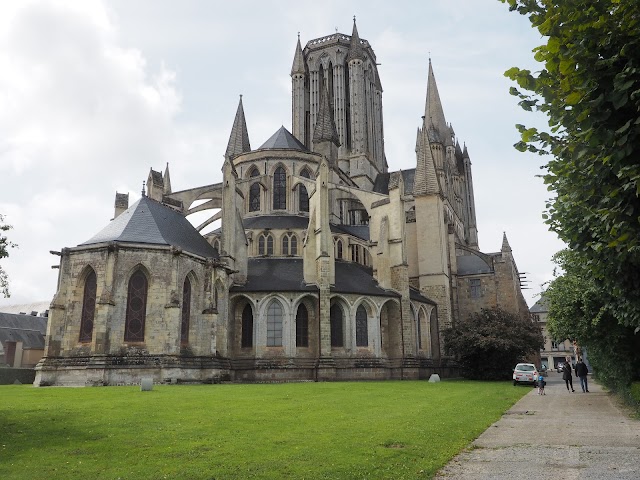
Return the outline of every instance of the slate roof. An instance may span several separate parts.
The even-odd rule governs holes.
[[[433,305],[438,305],[433,301],[423,295],[417,290],[413,288],[410,288],[410,299],[416,301],[423,303],[427,303]]]
[[[23,349],[44,349],[47,324],[48,318],[29,315],[13,314],[0,312],[0,345],[4,349],[6,342],[23,342]]]
[[[479,256],[472,254],[457,256],[456,261],[457,263],[458,275],[465,275],[489,273],[493,271],[490,265],[489,265]]]
[[[363,240],[370,241],[370,230],[368,225],[335,225],[331,224],[330,227],[332,232],[345,233],[354,236]]]
[[[89,245],[107,242],[136,243],[174,246],[188,252],[207,258],[213,258],[218,256],[217,252],[200,234],[186,218],[176,211],[157,202],[148,197],[144,196],[94,236],[80,245]]]
[[[389,182],[390,176],[392,172],[387,173],[381,173],[377,175],[373,188],[374,192],[389,195]],[[415,173],[415,169],[409,169],[407,170],[403,170],[401,171],[405,187],[405,193],[409,194],[413,193]]]
[[[305,229],[308,227],[309,219],[308,217],[292,215],[264,215],[259,216],[249,217],[243,219],[243,225],[245,229],[260,229],[264,228],[279,229],[284,229],[288,228],[297,229]]]
[[[248,273],[246,285],[232,287],[231,292],[282,292],[286,291],[303,292],[317,292],[317,286],[305,284],[303,273],[303,260],[299,258],[254,258],[248,260]],[[397,293],[380,288],[372,275],[372,269],[350,262],[335,261],[335,286],[331,288],[331,292],[338,293],[352,293],[375,296],[387,296],[400,297]]]
[[[546,298],[543,293],[540,298],[530,309],[531,314],[532,313],[536,313],[547,312],[549,311],[547,298]]]
[[[293,150],[297,150],[305,152],[309,152],[309,150],[283,126],[282,126],[263,144],[259,148],[259,150],[264,149]]]

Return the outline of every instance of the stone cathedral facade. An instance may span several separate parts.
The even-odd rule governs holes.
[[[61,251],[58,289],[51,303],[44,359],[38,364],[35,385],[110,385],[139,383],[142,377],[152,377],[155,382],[276,381],[428,378],[431,374],[456,375],[456,365],[443,348],[442,328],[480,308],[495,306],[525,314],[529,311],[520,289],[520,277],[505,235],[500,251],[483,254],[479,249],[470,155],[447,122],[429,60],[425,112],[416,136],[416,167],[406,171],[391,171],[385,154],[381,82],[372,45],[360,37],[354,21],[352,35],[334,34],[296,45],[292,69],[292,130],[282,127],[259,147],[252,150],[241,97],[225,154],[222,182],[176,191],[172,190],[168,165],[164,173],[151,169],[143,197],[129,207],[128,194],[116,194],[114,219],[91,239]],[[209,219],[196,228],[186,219],[191,213],[209,211]],[[203,235],[199,232],[218,220],[221,227]]]

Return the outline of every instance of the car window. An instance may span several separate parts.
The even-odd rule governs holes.
[[[534,369],[535,368],[531,365],[520,364],[516,366],[517,371],[518,370],[525,371],[533,371]]]

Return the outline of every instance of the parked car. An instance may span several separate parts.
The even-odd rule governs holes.
[[[513,384],[514,386],[520,383],[524,383],[531,384],[535,386],[537,385],[537,381],[539,374],[537,369],[534,364],[526,363],[518,363],[515,367],[513,371]]]

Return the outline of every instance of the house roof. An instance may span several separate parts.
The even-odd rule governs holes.
[[[47,324],[48,318],[29,315],[15,314],[0,312],[0,347],[5,349],[6,342],[23,342],[23,349],[44,349]]]
[[[299,258],[254,258],[248,260],[248,270],[247,281],[245,285],[232,287],[231,292],[282,292],[287,291],[302,292],[306,291],[317,292],[317,286],[304,283],[303,266],[303,260]],[[396,292],[385,290],[378,286],[377,281],[373,278],[371,269],[351,262],[335,261],[335,284],[331,289],[331,293],[351,293],[375,296],[385,296],[400,297]]]
[[[409,291],[410,295],[410,299],[416,301],[423,303],[427,303],[433,305],[438,305],[432,300],[431,300],[423,295],[417,290],[411,287]]]
[[[548,304],[548,299],[544,296],[544,292],[536,303],[530,308],[530,312],[533,313],[538,313],[547,312],[549,311]]]
[[[310,152],[307,148],[283,126],[282,126],[264,143],[260,146],[258,150],[265,149],[292,150],[299,150],[305,152]]]
[[[218,256],[217,252],[213,248],[186,218],[174,210],[144,195],[140,200],[113,220],[103,229],[91,238],[79,245],[89,245],[107,242],[132,243],[138,243],[160,245],[170,245],[188,252],[207,258],[214,258]]]

